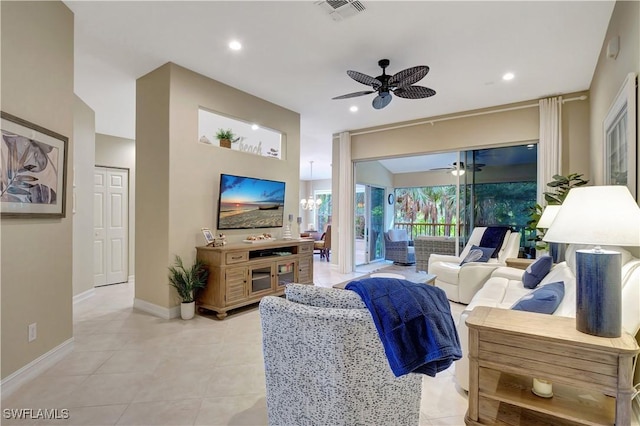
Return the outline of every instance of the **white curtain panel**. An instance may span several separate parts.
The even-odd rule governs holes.
[[[334,152],[338,151],[339,155],[339,178],[333,180],[332,191],[332,206],[334,210],[333,217],[334,226],[332,227],[333,237],[333,241],[337,241],[337,252],[338,256],[333,256],[333,259],[337,259],[339,273],[349,273],[353,271],[353,245],[354,247],[353,214],[354,187],[353,178],[353,166],[351,154],[351,138],[349,132],[343,132],[339,134],[338,149],[337,151],[335,141],[333,146]]]
[[[551,190],[545,185],[553,180],[553,176],[561,173],[562,155],[562,137],[561,133],[562,129],[562,97],[539,99],[540,128],[539,133],[537,176],[537,199],[539,204],[543,206],[545,205],[543,192]]]

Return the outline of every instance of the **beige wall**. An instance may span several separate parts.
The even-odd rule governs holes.
[[[376,159],[430,153],[515,145],[539,140],[539,110],[536,106],[508,111],[501,110],[537,104],[537,99],[526,102],[499,106],[482,110],[463,112],[449,116],[427,118],[401,124],[424,123],[390,130],[376,131],[376,128],[356,130],[352,132],[352,155],[354,161],[369,159]],[[589,176],[588,135],[589,123],[588,101],[576,101],[563,103],[563,151],[563,173],[580,172]],[[574,98],[586,94],[586,92],[565,94],[563,98]],[[476,113],[499,111],[494,113],[475,115]],[[437,121],[445,117],[446,121]],[[428,120],[434,120],[432,125]]]
[[[195,259],[195,247],[203,244],[201,227],[208,227],[215,231],[220,172],[286,181],[285,213],[297,216],[299,199],[299,165],[300,119],[298,114],[173,64],[169,63],[139,79],[137,83],[136,167],[137,175],[136,218],[136,297],[163,307],[174,307],[178,302],[167,283],[167,266],[173,262],[174,255],[180,255],[187,263]],[[199,106],[248,122],[257,123],[284,133],[284,161],[198,143],[198,110]],[[238,242],[255,232],[249,230],[224,231],[229,242]],[[282,227],[265,231],[281,236]]]
[[[136,241],[135,261],[136,281],[135,290],[136,298],[159,306],[168,307],[172,305],[169,299],[170,293],[166,280],[167,272],[166,268],[170,261],[169,244],[169,178],[170,172],[169,143],[170,139],[169,128],[170,66],[166,65],[138,79],[136,85],[136,192],[135,215],[138,220],[136,228]]]
[[[581,96],[587,96],[586,101],[573,101],[563,104],[562,109],[562,136],[563,140],[562,159],[562,175],[573,173],[583,174],[585,179],[590,179],[591,173],[591,164],[590,155],[588,147],[589,136],[590,108],[590,97],[588,92],[580,92],[567,95],[563,98],[573,98]]]
[[[131,278],[135,273],[135,215],[136,161],[135,157],[136,149],[134,140],[102,134],[95,134],[95,166],[121,168],[129,170],[129,219],[128,246],[129,258],[128,273]]]
[[[359,134],[374,129],[355,130],[352,134],[352,156],[354,161],[368,159],[403,156],[436,152],[444,152],[483,147],[510,145],[526,141],[537,140],[539,124],[538,107],[528,108],[436,122],[432,125],[428,123],[371,133]],[[493,108],[494,110],[532,104],[534,102],[529,102]],[[437,120],[445,117],[433,117]],[[400,124],[411,124],[411,122]]]
[[[591,97],[590,110],[591,123],[590,132],[590,148],[591,166],[593,171],[594,183],[600,185],[604,183],[603,136],[603,121],[612,103],[623,83],[628,73],[640,71],[640,1],[618,1],[615,6],[603,44],[590,88]],[[606,51],[609,40],[618,35],[620,49],[616,59],[606,57]],[[638,162],[640,166],[640,149],[638,149]]]
[[[74,163],[73,168],[74,176],[72,184],[75,201],[75,212],[71,212],[73,220],[73,295],[76,296],[94,288],[94,264],[93,249],[94,245],[93,232],[93,161],[95,150],[95,115],[93,110],[78,97],[74,95]]]
[[[4,2],[0,3],[1,15],[1,76],[2,110],[33,123],[68,137],[66,219],[0,219],[1,245],[1,375],[3,379],[42,355],[72,338],[72,221],[71,204],[73,152],[73,32],[74,26],[73,15],[62,2]],[[36,340],[28,344],[27,337],[28,325],[35,322],[38,328]]]

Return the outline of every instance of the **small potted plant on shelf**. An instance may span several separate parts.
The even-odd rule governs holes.
[[[231,143],[234,141],[235,135],[231,129],[219,129],[217,133],[216,132],[216,137],[219,141],[220,147],[229,148],[231,148]]]
[[[190,319],[194,317],[195,311],[195,293],[206,286],[209,272],[204,263],[197,259],[189,268],[185,267],[181,258],[176,255],[174,265],[169,267],[169,284],[176,289],[179,296],[182,300],[181,307],[181,315],[182,319]]]

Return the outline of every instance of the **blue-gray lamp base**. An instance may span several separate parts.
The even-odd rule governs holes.
[[[611,251],[577,250],[576,255],[576,327],[578,331],[588,334],[603,337],[621,337],[621,256],[619,252]]]
[[[565,255],[567,244],[565,243],[549,243],[549,249],[550,247],[549,253],[553,259],[553,263],[560,263],[566,260]]]

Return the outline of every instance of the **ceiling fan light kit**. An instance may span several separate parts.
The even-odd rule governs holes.
[[[331,99],[346,99],[375,93],[379,94],[373,99],[372,106],[376,109],[381,109],[387,106],[392,100],[392,93],[400,97],[407,99],[419,99],[433,96],[437,93],[432,89],[422,86],[412,85],[424,78],[429,71],[429,67],[424,65],[408,68],[393,75],[387,75],[385,70],[391,62],[387,59],[382,59],[377,63],[383,70],[381,75],[374,78],[365,74],[348,69],[347,73],[351,78],[358,82],[372,87],[373,90],[355,92],[335,97]]]

